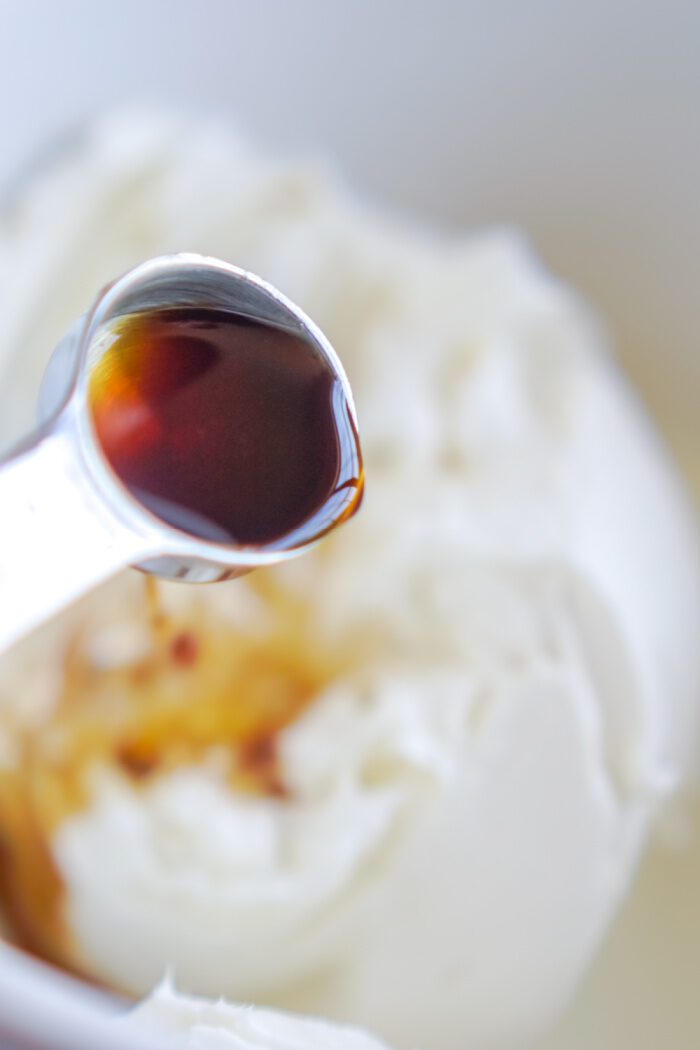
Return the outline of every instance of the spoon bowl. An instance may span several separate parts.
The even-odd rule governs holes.
[[[357,438],[357,421],[350,385],[335,351],[320,330],[296,305],[259,277],[219,260],[189,253],[155,258],[136,267],[104,289],[86,315],[77,321],[56,349],[45,374],[39,398],[41,431],[0,465],[0,492],[5,512],[0,535],[0,648],[118,569],[131,565],[166,578],[199,583],[223,580],[297,556],[315,545],[329,530],[349,517],[359,505],[363,487],[359,445],[353,446],[355,486],[339,486],[312,530],[297,527],[271,544],[213,542],[169,525],[140,502],[111,468],[98,439],[89,403],[89,380],[109,345],[109,333],[122,318],[173,308],[194,308],[221,311],[290,335],[310,346],[333,376],[334,389],[344,401],[349,431]]]

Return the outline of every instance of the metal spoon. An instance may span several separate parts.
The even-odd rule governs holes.
[[[165,525],[136,501],[108,467],[93,432],[87,401],[88,378],[100,355],[99,335],[120,316],[167,306],[193,306],[224,309],[304,338],[326,360],[340,383],[356,426],[352,394],[340,361],[326,338],[301,310],[270,285],[250,273],[218,260],[189,253],[158,258],[138,266],[104,290],[85,317],[78,321],[57,348],[48,367],[40,396],[40,414],[44,421],[41,430],[0,464],[0,650],[84,593],[125,566],[136,566],[163,577],[196,582],[217,581],[296,556],[314,545],[316,538],[301,542],[292,535],[273,549],[229,546],[202,540]]]
[[[126,1011],[125,1004],[45,964],[6,944],[0,944],[0,1049],[5,1050],[171,1050],[172,1037],[145,1028],[144,1023]]]

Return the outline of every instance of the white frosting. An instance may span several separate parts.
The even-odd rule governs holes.
[[[170,983],[164,981],[130,1016],[130,1021],[145,1025],[157,1034],[168,1035],[168,1046],[175,1050],[388,1050],[385,1044],[356,1028],[330,1024],[326,1022],[282,1012],[232,1004],[223,1000],[214,1001],[178,994]]]
[[[368,649],[282,737],[282,759],[291,801],[236,797],[212,765],[178,770],[136,789],[111,769],[95,773],[92,805],[59,828],[53,849],[67,886],[67,913],[83,967],[141,994],[171,965],[188,991],[266,1001],[366,1025],[403,1050],[507,1045],[545,1024],[566,1002],[605,932],[630,881],[659,802],[686,774],[693,753],[700,697],[696,651],[700,628],[700,584],[694,528],[677,482],[642,413],[599,345],[599,336],[574,297],[542,271],[517,236],[505,231],[447,241],[403,232],[347,199],[316,168],[263,161],[220,129],[134,116],[111,118],[98,125],[83,149],[32,187],[0,245],[0,353],[25,351],[5,372],[5,390],[17,426],[49,348],[100,283],[143,257],[180,248],[218,255],[263,274],[304,306],[334,342],[348,370],[358,405],[368,479],[366,502],[357,520],[278,576],[314,608],[319,647],[362,633]],[[200,594],[225,616],[255,615],[255,599],[244,580]],[[96,599],[113,630],[126,621],[135,583],[126,576]],[[165,588],[169,602],[195,601],[187,589]]]

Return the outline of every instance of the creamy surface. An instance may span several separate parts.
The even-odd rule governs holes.
[[[328,1024],[323,1021],[282,1012],[232,1004],[223,1000],[216,1001],[179,994],[170,983],[164,982],[130,1016],[130,1020],[140,1022],[156,1033],[168,1037],[168,1046],[176,1050],[389,1050],[385,1044],[356,1028]]]
[[[305,684],[275,730],[277,788],[241,786],[216,730],[192,754],[172,730],[164,757],[144,776],[129,775],[102,744],[88,747],[76,796],[64,790],[61,756],[71,752],[64,725],[66,654],[80,637],[82,708],[116,702],[156,644],[144,613],[143,580],[126,574],[5,660],[0,691],[5,767],[25,769],[21,740],[54,717],[49,743],[59,758],[31,805],[63,889],[54,948],[65,961],[137,995],[148,991],[170,963],[187,991],[265,1002],[361,1023],[402,1050],[510,1047],[545,1025],[565,1005],[616,913],[661,803],[685,779],[694,755],[700,696],[695,648],[700,629],[700,589],[694,525],[669,463],[633,397],[601,348],[601,336],[575,297],[542,270],[517,234],[504,231],[448,239],[406,232],[352,200],[319,168],[268,161],[219,128],[130,115],[105,118],[84,144],[29,189],[0,240],[0,372],[3,440],[31,420],[33,394],[49,350],[98,285],[149,254],[186,249],[217,255],[264,275],[302,305],[336,344],[356,394],[369,488],[360,517],[311,555],[270,575],[273,588],[252,578],[203,591],[161,585],[163,607],[180,622],[260,643],[261,654],[291,645]]]

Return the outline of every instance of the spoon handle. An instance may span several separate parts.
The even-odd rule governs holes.
[[[0,462],[0,652],[59,610],[126,565],[135,563],[150,552],[144,550],[144,541],[113,517],[93,489],[85,474],[69,416],[64,413],[49,430],[41,432],[8,458]]]
[[[143,1027],[143,1023],[127,1014],[123,1006],[103,994],[7,945],[0,945],[0,1046],[5,1050],[122,1050],[169,1050],[172,1046],[172,1037],[160,1037]]]

